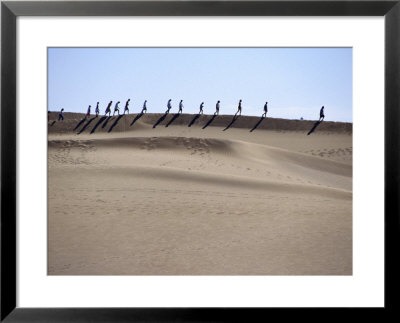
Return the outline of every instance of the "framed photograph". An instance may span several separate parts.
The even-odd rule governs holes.
[[[33,321],[76,322],[93,321],[249,321],[276,311],[308,316],[322,309],[340,317],[339,309],[352,308],[377,317],[397,310],[395,293],[399,286],[397,259],[399,248],[398,161],[400,3],[396,1],[266,1],[72,1],[3,1],[1,5],[1,161],[1,320],[6,322]]]

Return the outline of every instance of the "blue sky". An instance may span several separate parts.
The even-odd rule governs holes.
[[[268,101],[268,115],[272,117],[294,119],[318,119],[320,106],[325,105],[326,121],[341,121],[352,122],[352,48],[347,48],[48,48],[48,110],[54,111],[64,108],[66,112],[86,112],[89,103],[93,108],[99,100],[102,115],[109,101],[121,101],[120,106],[123,110],[126,100],[130,98],[130,111],[136,113],[142,107],[144,100],[148,101],[148,112],[160,113],[165,111],[168,99],[172,99],[172,112],[177,112],[179,101],[183,99],[185,113],[197,113],[201,102],[205,102],[204,109],[206,114],[214,113],[217,100],[221,101],[220,114],[232,114],[236,112],[239,99],[242,99],[242,114],[258,116],[262,114],[264,103]]]

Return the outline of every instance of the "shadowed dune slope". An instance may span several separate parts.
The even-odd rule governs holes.
[[[139,114],[133,114],[125,115],[119,118],[118,116],[106,117],[100,116],[96,118],[92,115],[85,120],[85,114],[75,113],[64,113],[65,120],[61,122],[57,121],[58,113],[50,111],[49,116],[48,129],[49,133],[88,133],[119,132],[132,131],[140,129],[152,128],[157,123],[157,127],[188,126],[190,123],[192,128],[205,127],[212,117],[211,115],[201,115],[191,124],[196,115],[194,114],[184,114],[173,120],[175,114],[171,113],[163,118],[164,114],[145,114],[137,118]],[[300,120],[293,120],[273,118],[267,117],[260,122],[260,117],[252,116],[240,116],[226,131],[232,128],[253,129],[257,124],[257,128],[253,131],[265,130],[292,131],[301,131],[308,132],[314,125],[316,121]],[[318,128],[318,132],[327,132],[352,134],[352,124],[350,123],[323,121]],[[213,120],[209,127],[221,127],[225,128],[231,124],[233,115],[219,115]],[[158,125],[157,122],[161,119],[162,120]]]

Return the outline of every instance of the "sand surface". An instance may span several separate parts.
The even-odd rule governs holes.
[[[93,117],[83,120],[83,114],[65,114],[64,122],[54,122],[57,113],[49,113],[48,158],[48,274],[53,275],[352,275],[352,124],[322,122],[310,136],[306,135],[315,123],[311,121],[289,120],[242,116],[231,124],[233,116],[218,116],[205,128],[212,116],[200,116],[188,127],[195,115],[167,116],[163,119],[161,114],[135,115],[109,118]]]

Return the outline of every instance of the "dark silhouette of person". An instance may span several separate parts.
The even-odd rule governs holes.
[[[111,109],[112,101],[110,101],[105,111],[105,115],[109,114],[110,117],[111,115]]]
[[[266,102],[264,106],[264,112],[262,116],[265,117],[266,117],[268,110],[268,106],[267,108],[268,102]]]
[[[147,114],[147,105],[146,107],[147,100],[145,100],[142,108],[141,113],[142,115],[145,111]]]
[[[129,107],[130,97],[126,102],[125,108],[124,109],[124,113],[123,113],[124,115],[127,110],[129,115],[129,110],[128,105]]]
[[[216,104],[216,110],[214,114],[215,115],[219,115],[220,105],[220,101],[218,100]]]
[[[59,113],[58,121],[61,121],[59,120],[63,121],[64,119],[63,113],[64,109],[65,108],[62,108]]]
[[[119,111],[119,107],[118,106],[120,102],[121,101],[118,101],[115,106],[114,108],[113,117],[115,114],[115,112],[118,112],[118,115],[120,115]]]
[[[99,107],[99,103],[98,101],[95,109],[96,118],[97,118],[100,112]]]
[[[171,108],[172,108],[171,103],[171,99],[169,99],[167,105],[167,109],[165,113],[168,114],[169,113]]]
[[[235,117],[239,112],[239,115],[241,115],[242,107],[241,105],[242,101],[243,100],[240,100],[238,105],[238,109],[236,113],[235,112]]]
[[[324,120],[325,115],[324,114],[324,106],[322,106],[322,108],[320,110],[320,116],[319,120],[320,122]]]
[[[86,117],[85,115],[86,118],[90,116],[91,112],[91,105],[89,105],[89,108],[88,106]]]
[[[200,106],[199,114],[203,114],[203,112],[204,102],[202,102]]]
[[[179,104],[179,107],[178,114],[181,113],[183,113],[183,100],[181,100]]]

